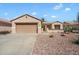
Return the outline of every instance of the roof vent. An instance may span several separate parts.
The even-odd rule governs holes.
[[[27,16],[26,17],[27,19]]]

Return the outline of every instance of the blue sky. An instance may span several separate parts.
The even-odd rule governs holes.
[[[0,18],[2,18],[6,19],[11,20],[17,17],[18,16],[25,14],[33,15],[34,16],[41,19],[42,18],[46,18],[44,19],[49,22],[58,21],[62,21],[60,22],[67,21],[71,21],[76,20],[77,14],[79,11],[79,4],[77,3],[39,3],[41,4],[37,3],[15,3],[17,4],[13,3],[4,3],[0,4]]]

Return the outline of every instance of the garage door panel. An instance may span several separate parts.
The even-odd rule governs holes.
[[[37,31],[37,24],[35,23],[24,23],[26,24],[22,23],[17,23],[16,26],[16,32],[23,33],[36,33]]]

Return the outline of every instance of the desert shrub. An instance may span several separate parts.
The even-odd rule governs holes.
[[[72,27],[72,30],[79,30],[79,27]]]
[[[1,31],[0,34],[9,34],[11,32],[9,31]]]
[[[65,26],[64,28],[64,32],[72,32],[72,27],[70,26]]]
[[[75,41],[72,42],[78,45],[79,45],[79,36],[78,39]]]
[[[75,33],[79,33],[79,27],[72,27],[72,32]]]
[[[49,35],[49,38],[52,38],[53,36],[54,35]]]
[[[61,31],[61,36],[65,36],[66,35],[62,32]]]

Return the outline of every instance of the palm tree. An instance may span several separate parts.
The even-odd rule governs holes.
[[[79,36],[78,34],[78,39],[77,40],[72,43],[74,43],[79,45]],[[78,11],[77,20],[78,26],[79,24],[79,13]],[[78,29],[79,27],[79,26],[77,27]]]
[[[78,12],[77,21],[79,25],[79,14]]]
[[[79,26],[79,13],[78,11],[77,22]],[[78,25],[78,29],[79,31],[79,27]]]
[[[75,20],[72,21],[75,22],[79,23],[79,12],[77,15],[77,19]]]

